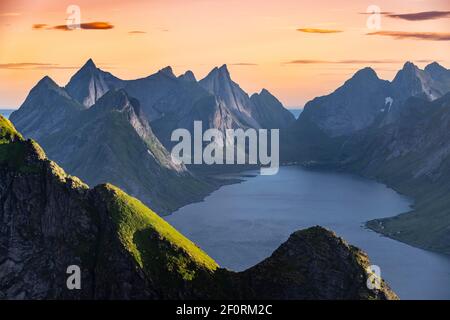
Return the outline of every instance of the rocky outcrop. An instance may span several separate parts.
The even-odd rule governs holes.
[[[318,226],[293,233],[286,242],[281,245],[271,256],[255,266],[243,272],[240,276],[245,285],[244,289],[245,295],[261,299],[397,299],[395,295],[380,278],[380,290],[370,290],[367,286],[367,271],[370,266],[369,260],[366,254],[357,248],[350,245],[330,231]]]
[[[365,270],[368,265],[367,256],[323,228],[314,228],[296,233],[271,256],[260,264],[242,273],[234,273],[221,268],[204,252],[143,204],[112,185],[106,184],[90,189],[77,178],[68,175],[53,162],[47,159],[42,149],[33,141],[23,139],[7,119],[0,118],[0,299],[261,299],[269,297],[276,299],[389,299],[397,297],[383,282],[380,290],[368,290],[366,284],[368,275]],[[70,290],[66,287],[67,269],[71,264],[81,268],[81,288]]]

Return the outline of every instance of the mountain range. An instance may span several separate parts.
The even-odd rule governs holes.
[[[122,80],[96,67],[90,58],[81,69],[74,74],[65,88],[68,94],[87,108],[91,107],[97,100],[109,90],[121,88],[140,102],[143,112],[154,129],[155,134],[165,147],[171,147],[170,136],[173,130],[179,128],[193,129],[193,120],[204,121],[203,128],[217,128],[223,130],[230,128],[284,128],[290,125],[294,120],[292,114],[282,106],[280,102],[265,89],[259,94],[255,94],[251,97],[245,92],[232,80],[226,65],[213,69],[205,78],[198,81],[191,70],[177,77],[171,67],[166,67],[154,74],[144,78],[133,80]]]
[[[379,289],[368,289],[367,282],[373,275],[367,270],[370,264],[367,255],[326,229],[315,227],[293,233],[270,257],[248,270],[237,273],[219,267],[215,261],[141,202],[111,184],[103,184],[90,188],[76,177],[68,175],[55,162],[48,160],[44,151],[34,140],[25,140],[8,120],[0,116],[0,232],[0,299],[376,299],[398,299],[381,278]],[[109,108],[117,102],[125,113],[135,112],[134,116],[139,117],[139,112],[122,90],[110,91],[90,108],[91,112],[101,112],[100,108]],[[68,266],[80,267],[81,283],[79,290],[69,290],[66,284]]]
[[[250,97],[231,78],[226,66],[215,68],[203,79],[198,81],[190,70],[177,78],[169,66],[150,76],[134,80],[122,80],[100,69],[90,59],[72,76],[66,87],[59,87],[50,77],[45,77],[37,83],[19,109],[9,118],[26,137],[34,139],[43,146],[50,158],[58,162],[69,173],[78,176],[91,185],[109,182],[115,184],[162,214],[167,214],[188,203],[200,200],[224,182],[219,180],[194,174],[183,165],[173,163],[168,150],[176,143],[169,140],[174,129],[184,128],[193,133],[194,121],[202,121],[203,129],[216,128],[225,133],[225,129],[248,128],[286,128],[294,122],[294,117],[278,100],[265,89]]]
[[[63,89],[46,76],[33,88],[20,109],[11,115],[11,120],[26,137],[35,139],[43,146],[50,158],[58,161],[68,173],[79,176],[92,186],[108,182],[113,183],[161,214],[166,214],[183,205],[198,200],[224,182],[172,162],[168,152],[173,144],[170,140],[171,131],[180,127],[193,131],[193,121],[202,120],[204,129],[217,128],[223,131],[229,128],[281,128],[280,156],[284,163],[297,163],[307,166],[354,173],[380,181],[415,200],[413,211],[394,217],[367,222],[368,227],[395,239],[426,249],[450,254],[450,216],[448,195],[450,188],[450,150],[448,135],[449,120],[450,70],[434,62],[421,69],[410,62],[404,64],[392,81],[380,79],[372,68],[363,68],[333,92],[308,102],[297,121],[267,89],[250,96],[233,81],[225,65],[214,69],[203,79],[198,81],[191,70],[177,77],[169,66],[148,77],[134,80],[122,80],[98,68],[90,59],[70,80]]]
[[[305,105],[305,109],[295,123],[287,130],[281,145],[283,149],[282,156],[286,162],[298,162],[305,165],[355,173],[384,182],[398,191],[415,199],[415,204],[412,212],[391,218],[369,222],[368,226],[393,238],[427,249],[450,254],[450,217],[448,193],[450,186],[450,150],[448,133],[450,113],[450,71],[434,61],[422,70],[408,61],[391,82],[380,79],[372,68],[361,69],[340,87],[328,95],[316,98]]]

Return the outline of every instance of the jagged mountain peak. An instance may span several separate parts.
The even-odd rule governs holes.
[[[50,92],[56,92],[60,95],[65,97],[71,99],[70,97],[65,90],[58,85],[52,78],[48,76],[44,76],[32,89],[30,92],[31,96],[35,97],[39,96],[43,98]]]
[[[73,78],[80,77],[87,74],[93,74],[98,72],[102,72],[101,69],[99,69],[91,58],[90,57],[74,75],[71,79],[71,82]]]
[[[337,89],[337,91],[348,90],[354,90],[357,88],[361,88],[378,87],[383,80],[380,79],[374,69],[370,67],[365,67],[355,72],[352,77],[345,82],[344,85]]]
[[[178,77],[179,79],[192,82],[196,82],[197,81],[195,76],[193,72],[190,69],[183,74]]]
[[[46,75],[40,80],[38,82],[35,87],[46,86],[54,86],[59,87],[54,80],[50,77]]]
[[[365,68],[359,70],[353,75],[351,79],[358,80],[358,81],[367,79],[370,80],[379,80],[379,78],[376,72],[373,68],[369,67],[365,67]]]
[[[89,58],[83,66],[82,69],[84,68],[86,69],[90,69],[94,68],[97,69],[97,67],[92,58]]]
[[[228,69],[227,64],[223,64],[222,66],[217,69],[222,73],[224,73],[229,74],[229,70]]]
[[[265,88],[264,88],[260,91],[259,95],[266,96],[271,96],[273,97],[272,93],[268,90]]]
[[[434,62],[427,65],[424,70],[433,78],[438,81],[440,81],[446,83],[450,83],[450,70],[445,68],[445,67],[436,62]]]
[[[89,59],[71,78],[69,82],[65,87],[68,93],[76,100],[88,108],[95,104],[95,102],[109,90],[113,88],[120,87],[122,81],[111,74],[100,69],[96,66],[92,59]]]
[[[428,70],[423,70],[410,62],[406,62],[401,70],[399,70],[392,82],[393,88],[397,96],[397,100],[404,101],[411,96],[421,96],[429,100],[433,100],[443,95],[448,91],[448,87],[446,83],[442,81],[435,81],[442,76],[442,72],[433,72],[433,69],[437,67],[435,66],[428,67]]]
[[[210,93],[216,96],[222,102],[233,112],[240,118],[241,122],[251,127],[259,128],[260,127],[256,120],[251,115],[252,110],[254,107],[247,93],[239,87],[240,86],[231,79],[227,66],[225,64],[220,67],[215,67],[206,77],[199,81],[199,84]]]
[[[281,102],[273,95],[266,89],[262,89],[260,93],[254,93],[250,98],[253,105],[252,115],[258,122],[263,128],[271,128],[278,129],[285,128],[295,121],[295,119],[291,112],[284,108]]]
[[[127,107],[130,106],[138,108],[139,104],[137,100],[129,97],[128,93],[123,89],[112,89],[103,95],[96,103],[92,108],[105,108],[118,110],[122,110]]]
[[[276,97],[270,93],[271,92],[264,88],[258,93],[256,92],[252,94],[250,98],[252,99],[261,98],[275,98],[276,100]]]
[[[224,64],[220,67],[214,67],[208,74],[205,78],[200,81],[202,81],[210,79],[214,79],[219,78],[224,79],[231,80],[231,77],[228,68],[226,64]]]
[[[399,81],[402,79],[416,77],[418,73],[418,72],[422,71],[414,63],[407,61],[403,66],[397,73],[393,81],[394,82]]]
[[[172,78],[176,78],[176,77],[171,66],[167,66],[158,71],[159,74],[163,74]]]
[[[408,70],[419,69],[414,63],[410,61],[406,61],[403,66],[402,69],[403,70]]]
[[[427,65],[424,70],[427,71],[438,71],[436,70],[449,71],[445,67],[441,65],[437,62],[436,61]]]

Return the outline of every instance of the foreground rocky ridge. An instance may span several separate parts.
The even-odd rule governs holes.
[[[112,185],[99,185],[91,190],[77,178],[68,175],[53,162],[47,159],[42,149],[33,141],[24,139],[4,117],[0,117],[0,299],[260,299],[396,299],[395,295],[383,281],[381,290],[369,290],[366,285],[369,262],[365,254],[321,227],[315,227],[295,233],[268,258],[254,267],[240,273],[223,270],[205,253],[143,204]],[[72,264],[81,267],[81,290],[68,290],[66,286],[66,268]]]

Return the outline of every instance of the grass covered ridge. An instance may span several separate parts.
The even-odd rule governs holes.
[[[32,141],[25,141],[21,134],[18,132],[10,121],[4,117],[0,115],[0,165],[4,165],[19,171],[27,173],[28,172],[34,172],[35,168],[26,164],[26,157],[28,154],[28,146],[34,147],[36,143]]]
[[[7,119],[1,115],[0,116],[0,144],[3,144],[12,142],[18,140],[24,140],[21,134],[17,131],[12,123]]]
[[[218,268],[217,263],[196,245],[180,233],[164,220],[138,200],[132,197],[113,185],[107,184],[96,187],[106,200],[108,209],[111,213],[113,221],[117,227],[118,236],[125,248],[134,258],[139,265],[148,275],[157,276],[168,284],[178,281],[188,281],[195,280],[199,273],[212,272]],[[172,279],[167,278],[168,274],[173,275]]]

